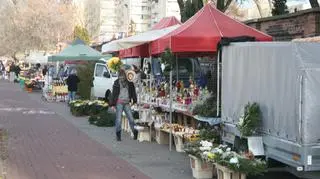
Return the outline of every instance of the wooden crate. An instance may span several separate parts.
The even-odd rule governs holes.
[[[169,133],[162,131],[159,129],[154,130],[156,131],[156,140],[158,144],[169,144]]]
[[[214,168],[213,164],[212,164],[205,162],[198,158],[192,155],[189,155],[190,159],[190,164],[192,171],[193,177],[197,179],[212,179],[213,177],[213,168]]]
[[[214,165],[216,166],[217,172],[217,179],[246,179],[246,175],[244,174],[233,171],[225,167],[218,164]]]
[[[138,141],[141,142],[146,141],[151,142],[151,132],[149,127],[144,127],[144,129],[140,130],[138,130]]]
[[[184,146],[183,139],[181,136],[175,135],[174,136],[174,141],[177,153],[178,152],[184,152],[183,147]]]

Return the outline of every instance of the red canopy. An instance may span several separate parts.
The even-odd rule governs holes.
[[[197,52],[206,53],[212,53],[216,52],[218,43],[222,37],[230,37],[228,38],[243,36],[250,36],[255,37],[259,41],[272,41],[272,37],[257,30],[237,21],[233,19],[216,9],[213,4],[209,3],[202,8],[202,9],[186,22],[179,27],[175,30],[161,38],[151,43],[152,55],[161,54],[168,46],[175,53]]]
[[[152,30],[158,30],[169,27],[174,25],[181,24],[181,23],[176,17],[172,16],[168,17],[165,17],[161,19],[158,23],[153,26]]]
[[[148,57],[150,56],[149,49],[149,44],[144,44],[142,45],[124,50],[120,50],[119,53],[119,57],[121,58],[140,57]],[[153,26],[152,30],[158,30],[169,27],[174,25],[181,24],[181,23],[176,17],[172,16],[170,17],[166,17],[161,19],[158,23]]]

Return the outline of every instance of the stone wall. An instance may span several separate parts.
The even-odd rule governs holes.
[[[248,25],[268,34],[274,37],[274,40],[279,41],[289,41],[296,38],[300,38],[318,36],[320,35],[320,9],[319,8],[315,9],[311,9],[300,11],[295,13],[278,16],[270,17],[259,19],[250,20],[245,22]]]

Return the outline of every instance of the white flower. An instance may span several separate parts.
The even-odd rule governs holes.
[[[234,164],[238,164],[239,162],[238,158],[236,157],[234,157],[230,159],[229,163]]]
[[[203,146],[198,148],[202,151],[210,151],[211,149],[212,148],[207,146]]]
[[[204,147],[211,147],[214,145],[210,142],[206,141],[201,141],[200,144]]]
[[[231,148],[227,148],[226,152],[230,152],[231,150]]]
[[[244,121],[244,116],[241,116],[239,119],[239,123],[238,123],[241,127],[243,125]]]
[[[223,150],[221,149],[217,149],[217,153],[222,154],[223,154]]]

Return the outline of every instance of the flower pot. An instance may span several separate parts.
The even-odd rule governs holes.
[[[203,161],[199,158],[196,157],[192,155],[189,155],[190,159],[190,163],[192,170],[193,177],[197,179],[211,179],[213,176],[213,164]]]
[[[27,92],[30,93],[32,92],[32,88],[27,88]]]
[[[216,166],[217,172],[217,179],[246,179],[246,175],[241,173],[236,172],[218,164],[214,165]]]

